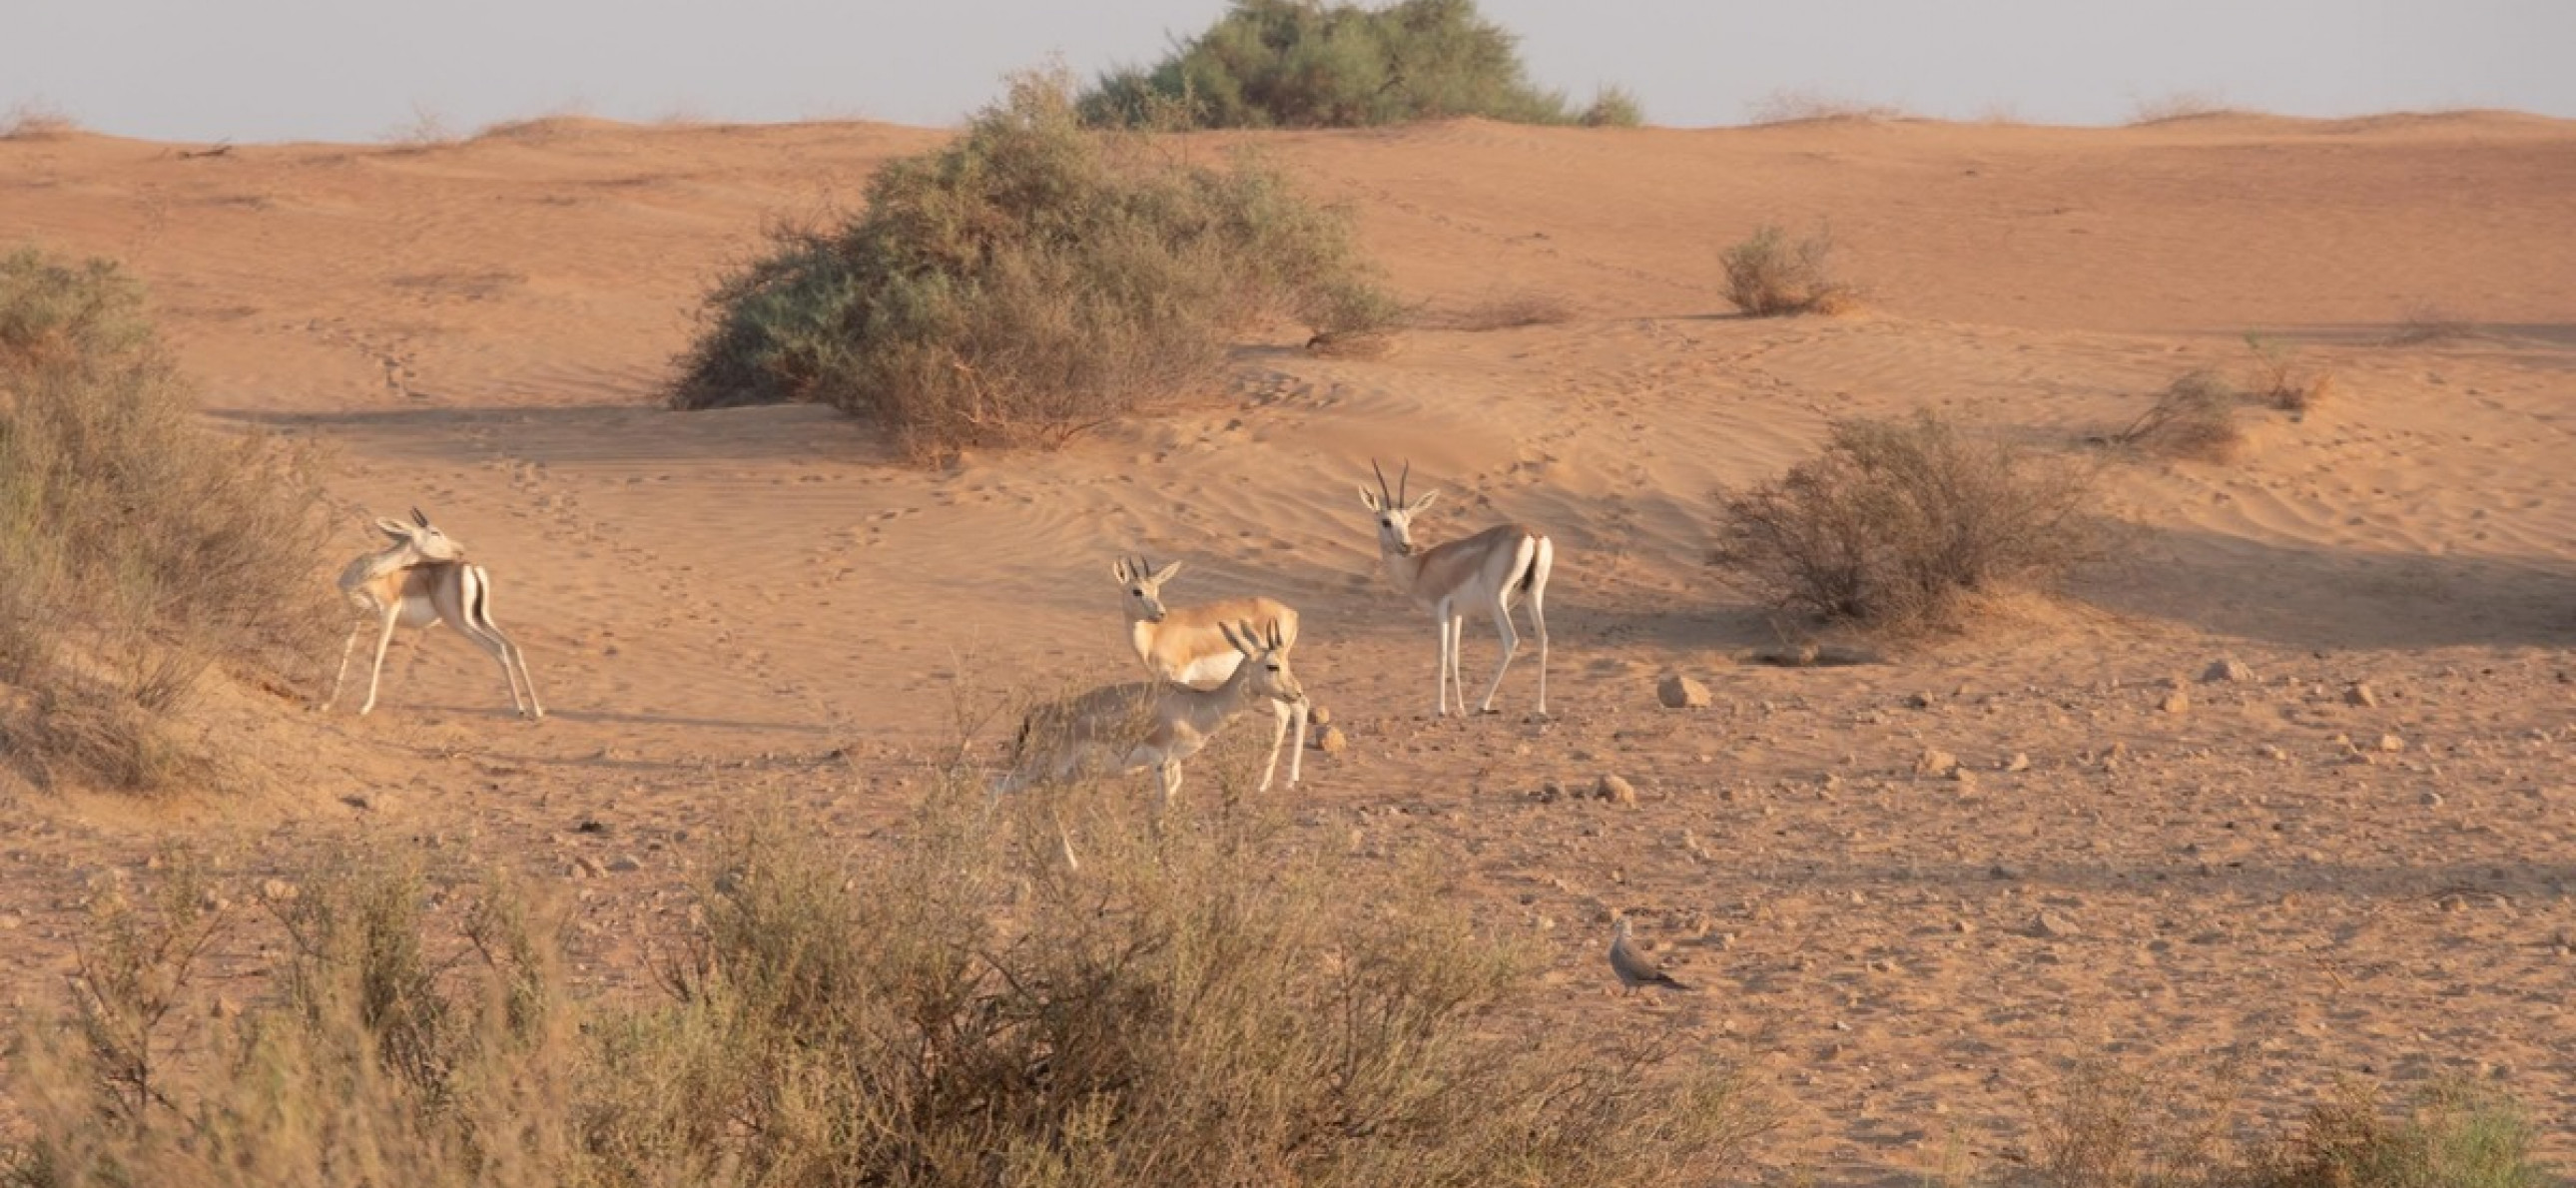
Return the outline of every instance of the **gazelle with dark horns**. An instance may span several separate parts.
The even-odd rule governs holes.
[[[1160,802],[1167,807],[1178,793],[1184,760],[1198,753],[1227,722],[1263,700],[1300,704],[1305,695],[1289,666],[1283,638],[1275,628],[1257,636],[1248,625],[1226,625],[1221,632],[1241,658],[1233,673],[1216,689],[1201,689],[1161,680],[1105,686],[1071,699],[1039,707],[1023,723],[1014,748],[1013,771],[991,786],[996,797],[1041,781],[1070,779],[1087,774],[1120,774],[1152,768],[1158,772]]]
[[[1224,633],[1227,624],[1242,624],[1260,638],[1276,637],[1282,657],[1292,650],[1299,634],[1296,610],[1268,597],[1244,597],[1180,608],[1169,607],[1161,600],[1161,588],[1183,568],[1178,560],[1157,569],[1142,556],[1114,561],[1112,575],[1120,584],[1131,644],[1148,671],[1164,681],[1210,689],[1233,673],[1244,658]],[[1293,721],[1295,738],[1289,761],[1288,787],[1298,785],[1308,725],[1309,702],[1272,701],[1275,725],[1271,755],[1258,791],[1269,790]]]
[[[1543,613],[1544,590],[1552,566],[1553,546],[1548,536],[1521,524],[1508,523],[1430,548],[1415,544],[1411,520],[1435,502],[1438,491],[1408,502],[1409,461],[1393,492],[1373,459],[1378,491],[1358,488],[1364,504],[1377,518],[1377,534],[1385,570],[1394,585],[1431,613],[1440,639],[1434,716],[1447,716],[1449,690],[1456,688],[1460,714],[1467,712],[1458,665],[1465,613],[1480,607],[1491,612],[1501,641],[1501,658],[1478,712],[1488,712],[1519,643],[1509,615],[1513,604],[1525,594],[1539,653],[1538,713],[1546,714],[1548,636]]]
[[[393,518],[378,518],[374,527],[394,543],[389,548],[357,558],[344,571],[338,585],[353,611],[362,617],[349,635],[325,710],[336,704],[353,646],[372,620],[380,632],[361,716],[373,709],[387,648],[397,626],[428,628],[444,622],[502,664],[515,710],[525,717],[542,718],[544,714],[522,652],[492,621],[489,609],[490,577],[482,567],[466,562],[464,547],[439,531],[416,506],[409,524]]]

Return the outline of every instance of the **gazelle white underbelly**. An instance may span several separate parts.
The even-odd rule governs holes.
[[[1229,649],[1203,657],[1182,667],[1175,676],[1178,683],[1202,687],[1219,684],[1230,678],[1243,659],[1240,653]]]
[[[402,626],[410,628],[423,628],[436,625],[442,618],[432,598],[420,596],[404,596],[398,614],[398,621]]]

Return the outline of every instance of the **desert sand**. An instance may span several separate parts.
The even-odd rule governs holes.
[[[1107,564],[1122,551],[1188,561],[1175,602],[1265,592],[1302,609],[1298,672],[1352,742],[1285,795],[1319,843],[1452,855],[1456,896],[1551,954],[1544,1010],[1622,1013],[1718,1054],[1750,1054],[1792,1108],[1764,1162],[1834,1183],[1903,1181],[1959,1157],[1998,1166],[2029,1152],[2028,1094],[2088,1055],[2191,1068],[2236,1052],[2261,1109],[2287,1118],[2337,1071],[2414,1087],[2439,1074],[2490,1078],[2532,1106],[2556,1161],[2576,1160],[2576,124],[2498,112],[2320,122],[2229,115],[2113,130],[1859,120],[1720,130],[1551,131],[1479,122],[1251,138],[1318,194],[1353,206],[1368,246],[1431,325],[1523,296],[1561,300],[1569,319],[1511,330],[1410,330],[1384,359],[1309,355],[1293,326],[1243,348],[1240,380],[1197,405],[1095,431],[1061,452],[902,465],[857,421],[807,406],[675,414],[656,403],[705,284],[759,246],[763,222],[850,207],[878,163],[941,144],[944,131],[863,124],[647,127],[558,119],[454,144],[180,146],[87,135],[0,143],[0,241],[118,258],[143,278],[213,421],[309,438],[330,450],[349,555],[370,547],[363,517],[421,505],[494,572],[496,617],[524,646],[553,716],[516,721],[492,663],[451,633],[397,641],[374,716],[314,715],[332,656],[288,687],[219,690],[210,719],[260,767],[261,794],[148,804],[0,783],[0,1000],[13,1016],[57,1009],[87,888],[179,836],[288,873],[334,837],[423,849],[437,865],[514,865],[567,896],[584,992],[641,992],[650,940],[682,926],[694,844],[756,797],[782,797],[829,836],[856,840],[901,818],[953,727],[954,698],[1132,677]],[[1979,632],[1836,668],[1747,663],[1777,639],[1768,615],[1706,568],[1713,488],[1769,478],[1816,447],[1830,418],[1932,409],[2042,448],[2074,450],[2192,366],[2242,372],[2252,330],[2334,377],[2331,398],[2302,419],[2266,412],[2235,462],[2111,464],[2103,478],[2138,554]],[[1386,587],[1355,487],[1376,456],[1446,496],[1420,528],[1434,542],[1514,517],[1554,538],[1552,719],[1531,720],[1535,653],[1524,651],[1489,718],[1431,720],[1431,624]],[[1718,252],[1763,222],[1830,227],[1863,308],[1833,318],[1743,320],[1722,301]],[[1696,994],[1621,999],[1602,954],[1616,910]],[[1463,671],[1477,694],[1496,655],[1490,625],[1469,621]],[[1708,683],[1710,708],[1664,710],[1654,687],[1668,673]],[[1605,773],[1634,782],[1633,808],[1581,796]],[[224,957],[246,988],[262,963],[253,932]],[[1917,772],[1929,749],[1953,754],[1973,779]],[[2431,310],[2466,330],[2403,342]],[[2221,656],[2253,678],[2202,683]]]

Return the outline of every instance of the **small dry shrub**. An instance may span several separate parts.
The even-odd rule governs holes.
[[[1762,599],[1784,610],[1879,628],[1955,625],[1957,614],[1976,595],[2011,587],[2046,589],[2075,565],[2100,557],[2103,541],[2094,521],[2092,472],[2031,456],[2007,443],[1972,441],[1927,411],[1908,421],[1853,420],[1834,424],[1823,451],[1769,484],[1723,493],[1715,563],[1733,572]]]
[[[1395,309],[1367,278],[1343,214],[1307,203],[1277,172],[1244,158],[1225,171],[1183,163],[1134,138],[1103,136],[1080,126],[1060,74],[1018,78],[1005,101],[979,115],[950,147],[886,165],[870,184],[865,213],[836,230],[788,229],[775,233],[775,251],[720,282],[701,309],[702,326],[670,397],[681,408],[810,399],[872,417],[915,456],[938,457],[969,447],[1056,446],[1089,427],[1205,389],[1223,369],[1237,332],[1280,315],[1326,333],[1385,325]]]
[[[1749,238],[1727,249],[1722,257],[1729,301],[1745,313],[1757,317],[1839,312],[1857,299],[1857,289],[1834,278],[1830,261],[1835,247],[1829,231],[1823,230],[1794,244],[1780,227],[1767,224],[1758,228]]]
[[[2226,115],[2244,114],[2240,110],[2229,106],[2221,95],[2207,91],[2178,91],[2161,96],[2139,100],[2134,104],[2130,122],[2131,126],[2143,126]]]
[[[2247,398],[2212,371],[2202,369],[2188,372],[2168,385],[2139,417],[2106,439],[2112,444],[2157,457],[2225,462],[2243,446],[2246,435],[2236,419],[2237,407]]]
[[[2532,1156],[2536,1132],[2521,1105],[2508,1096],[2470,1082],[2440,1081],[2417,1095],[2402,1117],[2391,1117],[2374,1086],[2348,1081],[2329,1100],[2311,1109],[2301,1129],[2274,1144],[2251,1161],[2247,1182],[2255,1188],[2545,1188],[2562,1182]]]
[[[1768,93],[1748,105],[1749,123],[1762,126],[1819,121],[1882,121],[1908,118],[1910,114],[1897,106],[1868,103],[1801,88],[1781,88]]]
[[[2319,406],[2332,394],[2333,380],[2331,372],[2305,366],[2298,359],[2294,349],[2250,332],[2243,337],[2254,357],[2249,392],[2258,401],[2277,410],[2303,415]]]
[[[325,534],[313,460],[258,437],[221,435],[199,425],[190,396],[144,312],[142,288],[106,261],[68,264],[27,249],[0,257],[0,684],[19,692],[0,719],[0,742],[36,780],[91,779],[116,788],[149,789],[203,768],[181,758],[204,749],[187,738],[183,721],[202,674],[217,666],[274,670],[306,658],[332,621],[315,575]]]
[[[57,139],[82,131],[80,123],[65,110],[40,98],[19,100],[0,114],[0,141]]]
[[[2478,332],[2474,323],[2459,317],[2429,301],[2419,301],[2409,306],[2400,322],[2385,341],[2388,346],[2410,346],[2440,343],[2475,337]]]
[[[1632,91],[1622,86],[1611,85],[1600,88],[1592,101],[1576,118],[1577,123],[1586,127],[1605,127],[1634,128],[1642,126],[1645,121],[1643,106]]]

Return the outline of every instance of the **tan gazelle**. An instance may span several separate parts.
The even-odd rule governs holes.
[[[1023,723],[1014,746],[1013,770],[992,786],[996,797],[1044,780],[1064,780],[1091,774],[1122,774],[1153,768],[1158,774],[1160,803],[1168,807],[1180,788],[1183,761],[1199,752],[1226,723],[1263,701],[1302,702],[1305,695],[1289,667],[1282,637],[1275,631],[1257,635],[1246,625],[1228,624],[1221,631],[1240,659],[1233,673],[1213,690],[1158,680],[1108,686],[1034,710]]]
[[[1409,462],[1395,490],[1389,491],[1381,470],[1373,460],[1379,490],[1359,489],[1364,504],[1375,516],[1384,569],[1391,582],[1432,615],[1439,637],[1434,716],[1446,716],[1450,689],[1456,688],[1459,713],[1466,713],[1462,678],[1458,674],[1460,642],[1465,614],[1480,607],[1491,614],[1501,640],[1501,658],[1478,712],[1493,712],[1493,699],[1519,645],[1510,614],[1513,603],[1525,595],[1539,653],[1538,713],[1546,714],[1548,637],[1543,608],[1545,587],[1553,562],[1553,544],[1546,535],[1521,524],[1507,523],[1430,548],[1414,543],[1411,520],[1435,502],[1438,491],[1408,502]]]
[[[545,715],[521,650],[492,622],[489,605],[491,581],[487,570],[466,560],[463,546],[438,530],[416,506],[409,524],[393,518],[378,518],[374,527],[393,542],[389,548],[354,559],[337,583],[359,620],[348,637],[325,711],[337,703],[353,646],[372,621],[380,632],[361,716],[373,710],[387,648],[397,626],[428,628],[444,622],[502,664],[516,713],[535,719]]]
[[[1162,680],[1209,689],[1233,674],[1243,657],[1225,635],[1226,624],[1244,624],[1261,638],[1278,637],[1281,656],[1291,653],[1298,638],[1298,612],[1269,597],[1243,597],[1186,607],[1169,607],[1161,598],[1161,588],[1184,567],[1178,560],[1156,569],[1149,560],[1141,556],[1116,560],[1111,572],[1122,588],[1122,599],[1131,645],[1149,672]],[[1258,790],[1269,790],[1293,721],[1295,747],[1289,751],[1288,787],[1294,788],[1300,780],[1310,702],[1272,701],[1275,724],[1272,751]]]

